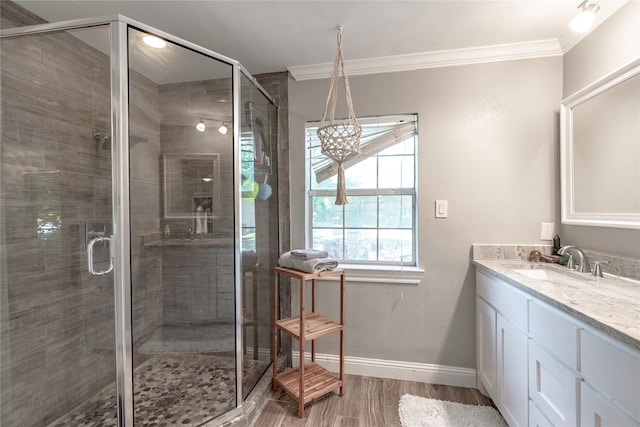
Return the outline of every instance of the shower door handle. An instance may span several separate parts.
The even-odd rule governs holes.
[[[113,258],[111,255],[111,238],[107,237],[98,237],[93,239],[88,243],[87,248],[87,255],[88,269],[89,273],[95,276],[101,276],[105,275],[109,273],[113,270]],[[109,261],[109,266],[107,270],[95,271],[93,263],[93,248],[94,244],[105,242],[109,243],[110,248]]]

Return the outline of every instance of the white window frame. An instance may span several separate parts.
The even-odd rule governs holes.
[[[407,121],[414,121],[416,128],[415,140],[413,153],[414,159],[413,171],[414,179],[413,188],[364,190],[347,188],[347,197],[362,195],[411,195],[413,200],[412,247],[412,261],[407,264],[400,262],[395,263],[387,262],[346,260],[340,260],[340,268],[346,269],[349,274],[350,281],[358,281],[374,283],[392,283],[419,284],[424,270],[419,267],[418,248],[418,158],[417,114],[410,115],[380,116],[365,118],[358,118],[359,123],[364,126],[368,124]],[[311,182],[313,174],[309,149],[310,141],[307,135],[307,129],[319,126],[319,122],[305,122],[305,189],[307,197],[305,199],[305,239],[307,246],[311,247],[312,241],[311,237],[313,232],[312,215],[313,197],[320,195],[335,196],[336,190],[311,190]],[[380,230],[376,226],[375,230]]]

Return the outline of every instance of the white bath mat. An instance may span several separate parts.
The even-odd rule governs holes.
[[[496,409],[488,406],[469,405],[420,397],[408,394],[404,394],[399,401],[399,415],[402,427],[507,427],[506,422]]]

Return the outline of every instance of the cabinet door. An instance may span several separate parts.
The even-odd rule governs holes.
[[[614,426],[617,427],[640,427],[640,422],[628,416],[610,400],[606,398],[591,388],[586,382],[582,381],[581,386],[581,409],[580,413],[581,415],[580,422],[581,426],[590,427]]]
[[[554,427],[554,425],[544,416],[540,410],[532,400],[529,400],[529,427]]]
[[[479,382],[483,385],[491,397],[495,400],[496,396],[495,392],[497,371],[496,366],[497,361],[496,352],[496,311],[482,299],[478,297],[476,299],[476,325],[477,329],[476,333],[477,355],[477,374]]]
[[[529,339],[529,396],[553,424],[559,426],[577,426],[577,390],[579,382],[577,375],[546,352],[533,339]]]
[[[498,314],[497,319],[497,380],[498,398],[497,405],[510,427],[523,427],[528,425],[528,392],[527,337],[526,333]]]

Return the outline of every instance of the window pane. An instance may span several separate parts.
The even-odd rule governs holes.
[[[320,156],[324,156],[321,152],[321,147],[320,145],[316,145],[314,146],[310,146],[309,149],[309,156],[311,159],[315,159],[315,158]]]
[[[312,227],[316,228],[321,227],[332,227],[341,228],[343,225],[343,211],[342,206],[335,205],[335,196],[317,196],[312,198],[313,210]]]
[[[334,176],[325,180],[321,183],[317,183],[316,180],[315,173],[311,172],[311,190],[319,190],[323,189],[328,190],[335,190],[337,186],[337,176]]]
[[[377,247],[376,230],[349,229],[345,229],[345,260],[368,260],[375,261],[376,257]]]
[[[335,195],[337,184],[337,175],[321,183],[316,182],[313,166],[320,167],[327,161],[320,149],[321,144],[316,135],[317,122],[306,127],[306,145],[308,149],[308,181],[310,190],[309,221],[311,225],[311,245],[320,249],[324,249],[339,260],[352,263],[383,262],[389,264],[415,265],[414,249],[417,196],[415,189],[415,155],[417,151],[417,136],[412,136],[365,159],[345,170],[345,181],[349,202],[343,206],[335,206]],[[363,128],[363,140],[391,144],[392,133],[384,134],[405,120],[399,116],[367,118],[361,124]],[[417,126],[417,116],[411,115],[412,125]]]
[[[380,238],[379,243],[379,261],[383,261],[400,263],[401,262],[412,263],[413,246],[412,231],[410,230],[380,230],[379,233]]]
[[[413,224],[413,213],[412,196],[408,195],[389,195],[391,196],[383,195],[379,196],[380,203],[379,214],[379,227],[384,228],[412,228]]]
[[[385,157],[379,156],[379,167],[381,172],[379,178],[379,188],[414,188],[414,176],[413,172],[414,166],[414,156],[395,156]]]
[[[327,251],[330,257],[338,259],[342,259],[343,247],[342,229],[312,229],[312,247],[315,249]]]
[[[377,196],[352,196],[348,198],[348,204],[344,205],[345,211],[345,227],[377,228]]]
[[[372,157],[344,170],[345,172],[345,178],[346,188],[350,189],[376,188],[377,163],[375,157]]]
[[[251,250],[256,251],[256,229],[249,227],[242,227],[242,250]]]

